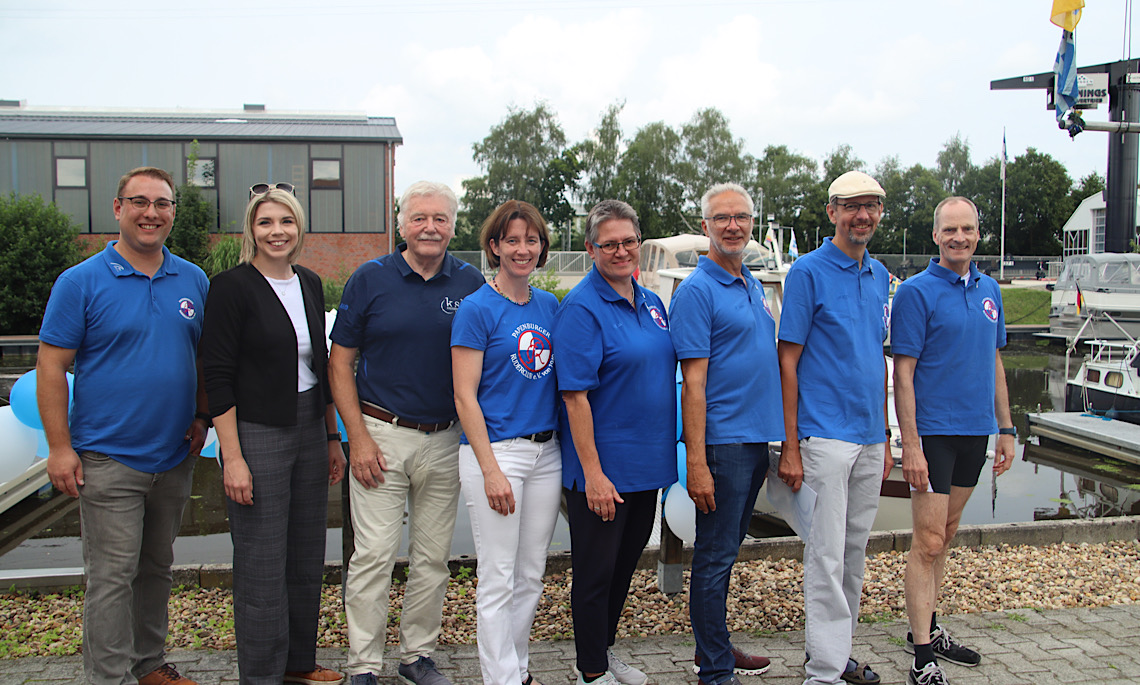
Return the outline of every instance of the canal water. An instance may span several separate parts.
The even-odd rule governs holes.
[[[995,481],[989,468],[984,469],[981,480],[962,517],[965,524],[999,523],[1064,518],[1109,516],[1140,513],[1140,470],[1119,463],[1025,444],[1027,432],[1026,413],[1063,409],[1064,369],[1063,349],[1030,343],[1014,343],[1003,353],[1015,421],[1019,430],[1018,457],[1010,471]],[[176,563],[230,563],[232,556],[219,465],[212,459],[200,459],[195,472],[193,494],[186,512],[181,533],[175,544]],[[82,567],[77,513],[73,513],[0,558],[0,570]],[[341,487],[330,488],[329,524],[326,559],[341,560]],[[453,556],[474,554],[469,521],[461,495],[452,547]],[[35,359],[6,357],[0,367],[0,395],[6,399],[9,385],[33,364]],[[551,550],[569,550],[569,525],[560,516]],[[910,523],[906,507],[894,507],[903,513],[879,522],[880,528],[907,528]],[[406,554],[406,529],[400,554]]]

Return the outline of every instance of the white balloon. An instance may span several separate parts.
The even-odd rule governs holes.
[[[10,406],[0,407],[0,483],[4,483],[19,477],[33,462],[36,456],[37,442],[36,430],[22,423],[15,415]]]
[[[675,483],[668,490],[663,508],[663,513],[671,531],[686,543],[691,545],[696,539],[696,508],[689,496],[686,488],[680,483]]]

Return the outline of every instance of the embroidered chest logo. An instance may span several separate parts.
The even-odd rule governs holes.
[[[996,323],[998,318],[998,308],[993,299],[987,297],[982,300],[982,309],[986,316],[991,322]]]
[[[445,314],[452,315],[454,314],[462,302],[462,298],[455,300],[445,296],[440,303],[440,308]]]
[[[669,330],[665,319],[660,309],[655,306],[648,306],[648,310],[653,321],[661,330]]]
[[[882,321],[884,329],[890,329],[890,308],[889,303],[883,305],[883,314]]]
[[[532,380],[538,379],[546,376],[553,370],[552,347],[550,340],[550,333],[545,329],[530,322],[519,326],[513,331],[512,336],[517,340],[517,352],[510,357],[516,370],[525,377]]]
[[[181,298],[178,303],[180,313],[186,320],[193,320],[196,315],[196,311],[194,303],[190,298]]]

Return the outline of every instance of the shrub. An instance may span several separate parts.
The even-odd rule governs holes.
[[[38,195],[23,196],[13,193],[6,197],[0,195],[0,243],[5,247],[0,252],[0,334],[34,334],[38,332],[52,285],[62,271],[80,261],[83,255],[76,241],[79,230],[70,217],[55,205],[47,203]]]

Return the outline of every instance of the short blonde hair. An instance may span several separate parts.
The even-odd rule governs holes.
[[[250,199],[246,209],[244,218],[240,262],[245,263],[251,262],[258,252],[252,229],[258,208],[264,203],[273,202],[283,205],[291,212],[298,228],[297,240],[288,255],[289,263],[294,264],[298,260],[303,244],[306,231],[305,214],[303,209],[299,202],[293,194],[284,190],[272,188],[268,192],[256,195]]]

